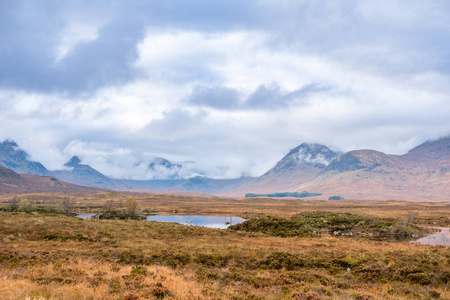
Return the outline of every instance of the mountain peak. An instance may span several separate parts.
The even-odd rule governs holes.
[[[160,177],[164,179],[177,179],[182,178],[183,164],[173,163],[168,160],[164,158],[159,157],[155,157],[150,163],[148,166],[149,170],[151,170],[158,177]]]
[[[7,139],[2,142],[4,143],[0,143],[0,149],[3,153],[4,155],[8,156],[12,159],[18,161],[26,160],[28,158],[28,154],[24,151],[20,149],[17,143],[11,139]]]
[[[167,168],[180,167],[181,167],[181,165],[172,163],[168,160],[164,158],[159,157],[155,157],[151,162],[149,165],[150,170],[151,169],[155,169],[156,166],[163,166]]]
[[[20,148],[16,142],[11,139],[5,139],[0,145],[0,165],[10,169],[18,173],[22,173],[38,175],[45,176],[51,175],[51,173],[40,163],[29,160],[29,155],[25,151]]]
[[[3,144],[6,148],[6,146],[11,147],[18,147],[18,145],[14,140],[10,139],[6,139],[3,142]]]
[[[330,149],[326,146],[321,144],[311,143],[303,143],[292,150],[288,154],[285,158],[289,157],[294,160],[298,162],[302,162],[319,167],[326,167],[334,158],[340,154]]]
[[[76,167],[80,165],[81,161],[77,156],[73,156],[68,162],[64,164],[64,166],[71,167]]]

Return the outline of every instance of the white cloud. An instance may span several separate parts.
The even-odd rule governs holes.
[[[194,161],[192,168],[213,177],[236,177],[244,174],[261,175],[291,149],[303,142],[315,142],[335,146],[343,150],[370,148],[400,155],[425,140],[450,134],[450,93],[448,63],[448,15],[445,2],[426,3],[414,0],[407,8],[396,2],[382,1],[332,2],[265,1],[242,9],[240,20],[232,14],[222,16],[220,20],[208,19],[208,26],[185,13],[168,12],[158,6],[113,5],[106,14],[98,13],[99,6],[84,17],[84,7],[75,6],[74,16],[66,9],[67,16],[58,28],[57,20],[49,21],[42,36],[51,38],[40,41],[37,54],[31,53],[27,35],[20,39],[17,56],[32,61],[22,69],[20,63],[0,73],[0,104],[0,137],[13,139],[34,158],[50,168],[57,168],[74,154],[102,172],[115,177],[151,178],[145,164],[157,155],[175,162]],[[50,49],[61,73],[49,73],[45,53]],[[2,83],[17,80],[17,85],[7,88]],[[40,84],[50,84],[48,89],[30,88]],[[13,33],[20,38],[20,26],[16,25]],[[129,18],[136,15],[138,21],[130,25]],[[121,74],[125,70],[132,70],[132,74]],[[59,92],[50,92],[54,84]],[[307,87],[319,87],[311,92]],[[70,88],[81,92],[75,95]],[[0,62],[8,62],[3,56]]]

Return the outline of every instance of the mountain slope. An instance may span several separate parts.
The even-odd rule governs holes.
[[[246,184],[226,193],[226,195],[233,196],[242,196],[247,193],[262,193],[285,192],[291,190],[300,184],[311,181],[336,157],[341,153],[333,151],[324,145],[303,143],[292,150],[277,163],[274,167],[264,174],[251,182],[247,182]]]
[[[294,190],[299,191],[307,190],[321,193],[325,196],[340,195],[347,199],[378,200],[396,199],[401,200],[436,200],[448,201],[450,193],[450,138],[446,138],[436,141],[428,142],[415,148],[405,155],[390,155],[371,150],[350,151],[338,157],[329,165],[311,182],[297,186]]]
[[[42,164],[28,160],[29,157],[27,153],[19,148],[17,144],[12,140],[6,140],[0,144],[0,165],[10,169],[18,173],[31,174],[45,176],[50,176],[51,172],[46,169]]]
[[[110,178],[104,175],[88,165],[82,164],[80,159],[76,156],[74,156],[64,165],[71,170],[58,170],[52,171],[53,175],[60,180],[74,184],[79,185],[89,186],[93,186],[103,188],[119,190],[131,189],[132,187],[124,181]]]
[[[79,186],[57,180],[55,177],[49,176],[42,176],[26,174],[19,174],[7,168],[0,166],[0,193],[14,193],[37,192],[53,192],[76,193],[97,193],[103,191],[103,189],[91,187]]]

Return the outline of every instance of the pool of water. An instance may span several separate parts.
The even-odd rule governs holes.
[[[440,232],[437,232],[421,238],[411,242],[414,243],[428,245],[450,245],[450,230],[449,228],[439,227]]]
[[[84,219],[89,219],[98,214],[94,213],[80,213],[82,214],[78,214],[76,217]]]
[[[239,217],[221,216],[209,216],[187,215],[172,215],[168,216],[158,215],[146,217],[148,221],[169,222],[182,224],[196,226],[201,226],[211,228],[215,228],[224,229],[231,225],[239,224],[246,220]]]

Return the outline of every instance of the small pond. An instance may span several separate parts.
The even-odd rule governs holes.
[[[411,242],[414,243],[428,245],[450,245],[450,228],[440,227],[439,228],[435,228],[440,230],[440,232],[437,232]]]
[[[211,228],[215,228],[224,229],[231,225],[239,224],[246,220],[239,217],[219,216],[209,216],[187,215],[170,215],[168,216],[158,215],[146,217],[148,221],[169,222],[182,224],[196,226],[201,226]]]
[[[84,219],[89,219],[98,214],[94,213],[80,213],[82,214],[78,214],[76,217]]]
[[[146,218],[147,222],[148,221],[169,222],[195,226],[201,226],[210,228],[214,228],[225,229],[229,226],[241,223],[245,221],[245,219],[239,217],[221,216],[210,216],[188,215],[154,215]],[[95,213],[82,213],[77,215],[78,218],[89,219],[96,215]]]

